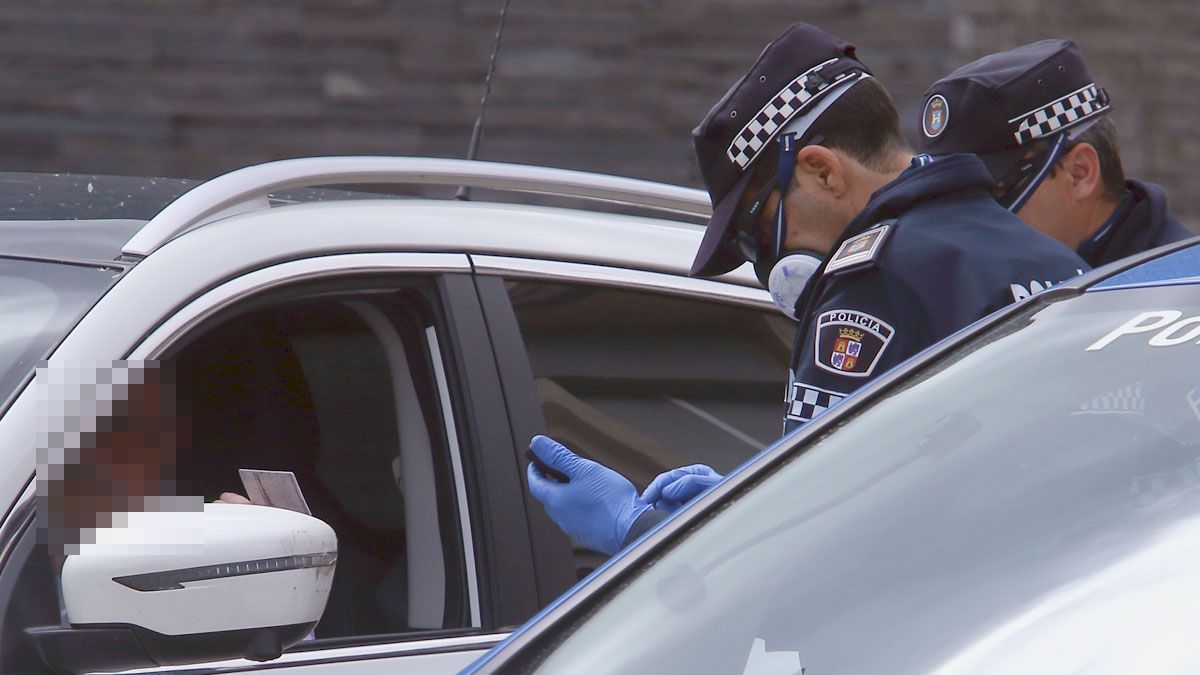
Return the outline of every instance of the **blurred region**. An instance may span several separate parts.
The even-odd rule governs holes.
[[[171,0],[25,0],[0,4],[0,169],[206,178],[248,164],[286,157],[333,154],[465,156],[502,0]],[[1200,193],[1190,192],[1187,177],[1200,168],[1200,132],[1191,116],[1200,104],[1200,45],[1193,40],[1200,4],[1181,0],[1007,0],[608,0],[512,0],[479,158],[591,170],[699,186],[689,140],[690,129],[776,34],[792,21],[805,20],[851,40],[896,98],[910,136],[915,134],[921,94],[930,82],[980,55],[1048,37],[1071,37],[1082,45],[1098,81],[1111,93],[1128,174],[1166,185],[1175,212],[1188,223],[1200,222]]]
[[[109,361],[94,363],[41,364],[35,372],[39,406],[37,436],[37,492],[43,537],[54,555],[127,552],[158,553],[183,553],[202,543],[201,521],[179,521],[179,513],[192,512],[198,517],[203,507],[201,497],[177,497],[176,482],[177,457],[190,446],[190,421],[176,410],[174,368],[154,361]],[[137,515],[147,513],[171,513],[167,519]]]

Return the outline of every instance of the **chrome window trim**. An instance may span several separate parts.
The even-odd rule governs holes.
[[[478,635],[426,639],[418,638],[407,641],[322,649],[318,647],[310,650],[287,652],[277,659],[264,662],[253,662],[239,659],[144,669],[120,671],[124,674],[185,672],[189,675],[246,672],[252,672],[294,666],[316,665],[378,659],[480,650],[484,652],[507,637],[509,633],[489,633]]]
[[[278,264],[237,277],[210,290],[182,306],[147,336],[130,352],[129,359],[150,359],[157,358],[187,332],[203,321],[232,304],[252,295],[283,285],[325,277],[334,274],[360,274],[393,273],[401,270],[405,273],[440,272],[449,271],[470,272],[468,257],[461,254],[433,253],[376,253],[372,254],[345,254],[309,258]]]
[[[716,299],[759,309],[774,309],[775,305],[766,290],[722,281],[687,277],[674,274],[591,264],[514,257],[471,254],[470,258],[476,272],[481,275],[498,276],[546,281],[586,283],[644,291],[670,293],[710,301]]]
[[[450,454],[464,550],[464,561],[468,578],[467,591],[472,626],[478,627],[482,624],[478,585],[478,576],[470,517],[469,504],[466,491],[465,472],[456,424],[451,403],[449,386],[439,342],[435,328],[431,326],[426,328],[426,336],[430,359],[433,365],[434,372]]]

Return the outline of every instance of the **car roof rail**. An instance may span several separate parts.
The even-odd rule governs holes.
[[[355,157],[318,157],[280,160],[239,169],[204,182],[181,196],[161,211],[124,245],[122,253],[127,256],[145,256],[180,234],[213,221],[240,213],[268,208],[267,195],[282,190],[339,185],[393,184],[463,186],[587,199],[693,216],[709,217],[711,208],[707,193],[700,190],[623,177],[554,168],[457,159],[408,157],[359,156]]]

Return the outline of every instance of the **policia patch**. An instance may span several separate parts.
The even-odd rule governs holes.
[[[814,357],[815,365],[827,371],[840,375],[852,377],[869,377],[894,334],[894,329],[888,324],[868,314],[854,310],[843,309],[824,312],[817,319]]]

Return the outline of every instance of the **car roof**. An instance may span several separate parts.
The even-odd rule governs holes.
[[[177,238],[179,245],[195,246],[202,239],[208,248],[236,238],[244,246],[279,246],[300,257],[325,252],[378,251],[423,251],[550,260],[686,275],[704,232],[701,226],[643,217],[553,207],[484,202],[376,199],[289,205],[241,214],[215,221]],[[717,279],[744,286],[759,287],[749,264]],[[298,232],[330,232],[329,238],[318,239],[306,233],[301,241],[289,241]],[[162,247],[163,252],[175,247],[174,241]],[[326,226],[332,223],[345,225],[334,230]]]
[[[112,260],[119,256],[121,248],[147,221],[168,204],[196,185],[197,181],[76,174],[13,172],[0,172],[0,254],[58,259]]]
[[[89,220],[148,220],[170,203],[199,183],[194,180],[54,173],[0,172],[0,221]]]
[[[449,160],[383,158],[384,166],[454,173],[436,186],[474,178],[488,191],[476,195],[493,201],[426,200],[408,193],[399,195],[302,187],[330,179],[329,165],[340,180],[347,167],[379,162],[381,158],[315,158],[278,162],[237,171],[202,185],[211,194],[258,190],[266,199],[241,203],[229,212],[194,218],[184,226],[160,236],[157,246],[192,230],[220,224],[219,232],[242,226],[247,235],[285,210],[281,218],[333,221],[329,209],[337,209],[336,220],[390,221],[387,240],[378,242],[392,248],[522,256],[650,270],[687,275],[704,226],[683,220],[669,206],[667,218],[629,215],[621,210],[660,213],[662,196],[685,204],[693,220],[708,201],[701,192],[677,187],[562,170]],[[64,260],[109,261],[129,257],[132,242],[146,238],[159,215],[191,210],[194,217],[201,182],[178,179],[8,172],[0,176],[0,254]],[[748,264],[721,279],[747,286],[759,285]],[[604,191],[616,193],[615,204],[575,203]],[[329,228],[329,235],[312,244],[339,249],[340,228]],[[295,169],[299,164],[301,180],[280,184],[278,168]],[[568,200],[571,208],[539,205],[548,193]],[[498,181],[519,192],[527,181],[532,194],[517,192],[518,204]],[[463,177],[460,173],[465,165],[483,174]]]
[[[54,259],[111,261],[119,258],[123,247],[148,221],[181,196],[203,182],[195,180],[168,178],[56,173],[0,172],[0,254]],[[354,194],[341,191],[310,189],[287,192],[273,202],[315,201]]]

